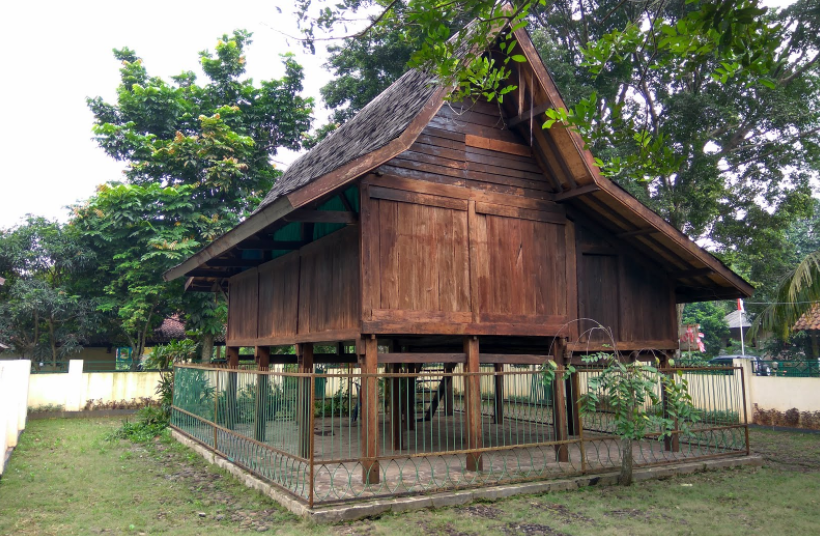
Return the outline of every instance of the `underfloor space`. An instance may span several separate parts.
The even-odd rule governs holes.
[[[314,419],[313,482],[315,503],[416,493],[529,480],[550,480],[568,476],[615,469],[620,465],[620,441],[612,435],[588,429],[583,430],[583,442],[579,436],[570,436],[564,444],[543,444],[556,441],[552,425],[507,416],[502,424],[494,424],[492,415],[484,415],[482,423],[483,448],[478,471],[469,470],[464,415],[456,410],[452,416],[437,415],[431,422],[417,421],[414,430],[403,429],[397,437],[403,448],[393,449],[393,431],[390,418],[382,414],[379,421],[379,468],[373,467],[367,485],[360,456],[362,444],[360,423],[347,417],[339,419]],[[718,430],[694,431],[694,436],[681,438],[678,451],[674,451],[663,441],[649,439],[633,443],[633,455],[636,465],[652,465],[745,452],[744,428],[722,428]],[[291,483],[291,489],[299,495],[306,496],[309,481],[308,464],[292,464],[284,457],[255,449],[240,437],[221,433],[219,440],[219,450],[251,467],[277,466],[277,480]],[[278,423],[268,423],[265,443],[279,451],[298,453],[300,435],[296,422]],[[253,425],[237,425],[235,432],[253,437]],[[563,461],[559,461],[559,450],[563,450]]]

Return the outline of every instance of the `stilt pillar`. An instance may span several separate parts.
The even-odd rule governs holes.
[[[565,377],[565,357],[566,341],[562,338],[555,338],[553,344],[553,358],[557,366],[555,373],[555,378],[553,384],[553,402],[555,441],[566,441],[568,438],[568,424]],[[555,445],[557,461],[562,462],[569,462],[569,451],[567,443]]]
[[[269,377],[265,374],[257,374],[256,378],[255,415],[255,430],[254,437],[257,441],[264,442],[266,439],[266,426],[268,418],[267,414]],[[258,346],[255,350],[258,371],[268,371],[270,362],[270,348],[266,346]]]
[[[471,374],[466,377],[465,408],[467,424],[467,447],[468,451],[467,458],[467,470],[474,471],[480,471],[483,467],[483,462],[481,454],[478,450],[483,448],[482,420],[481,409],[480,378],[477,374],[480,370],[479,351],[479,342],[477,336],[469,336],[464,338],[464,349],[466,356],[466,372]]]
[[[227,379],[225,387],[225,419],[224,417],[225,428],[232,430],[235,428],[237,412],[237,383],[238,379],[237,375],[239,359],[239,347],[228,347],[226,352],[228,369],[227,374]]]
[[[299,456],[306,459],[311,458],[310,446],[313,433],[314,395],[313,390],[314,382],[311,376],[297,378],[297,424],[299,432],[298,448]],[[313,363],[313,343],[302,343],[295,346],[297,358],[297,369],[300,374],[312,374],[314,370]]]
[[[503,364],[494,364],[494,370],[495,374],[494,379],[495,390],[494,397],[494,423],[501,426],[504,422],[504,381],[503,368]]]
[[[380,478],[379,462],[376,458],[378,454],[378,412],[379,408],[378,387],[378,380],[375,375],[378,369],[378,345],[374,335],[361,340],[357,345],[362,373],[362,405],[361,428],[361,461],[363,473],[363,483],[368,484],[374,484],[379,482]]]

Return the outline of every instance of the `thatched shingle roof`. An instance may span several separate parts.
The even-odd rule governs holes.
[[[280,198],[335,170],[354,159],[368,154],[386,145],[401,135],[420,112],[432,95],[436,88],[432,77],[418,70],[414,69],[407,72],[336,131],[294,162],[277,181],[258,208],[257,212]]]

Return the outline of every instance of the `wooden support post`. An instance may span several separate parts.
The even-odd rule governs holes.
[[[402,415],[404,412],[402,406],[402,379],[397,377],[392,377],[390,383],[391,396],[390,400],[391,416],[390,422],[391,428],[392,450],[395,452],[403,449],[402,440],[403,436],[402,431]],[[400,365],[397,364],[387,365],[388,370],[395,374],[401,371]]]
[[[238,379],[237,375],[239,356],[239,347],[228,347],[227,352],[228,364],[227,379],[225,387],[225,398],[226,402],[224,422],[227,429],[232,430],[235,428],[237,412],[237,383]]]
[[[266,426],[268,417],[267,413],[268,393],[268,376],[265,374],[257,374],[256,383],[255,412],[255,432],[254,437],[257,441],[264,442],[266,439]],[[266,371],[269,369],[270,357],[270,348],[265,346],[258,346],[255,350],[257,366],[258,371]]]
[[[494,379],[495,387],[494,410],[494,423],[501,426],[504,422],[504,377],[501,373],[503,372],[503,364],[494,364],[494,368],[495,374]]]
[[[403,411],[406,421],[406,429],[413,432],[416,428],[416,378],[415,376],[404,380],[405,395],[402,403],[404,404]],[[407,371],[412,371],[414,374],[419,373],[422,365],[410,364]]]
[[[468,438],[467,445],[468,450],[483,448],[480,382],[480,377],[476,374],[467,376],[466,384],[465,405]],[[464,351],[466,355],[466,372],[471,373],[478,373],[480,369],[479,350],[479,342],[477,336],[469,336],[464,338]],[[480,452],[468,452],[466,465],[468,471],[479,471],[483,469],[483,461]]]
[[[298,449],[299,456],[306,458],[310,458],[310,444],[313,431],[311,424],[314,407],[313,407],[311,383],[313,377],[298,377],[297,400],[297,424],[299,432]],[[297,361],[298,372],[308,374],[313,373],[313,343],[301,343],[295,345]]]
[[[363,374],[372,374],[372,376],[363,376],[362,387],[361,456],[363,475],[363,484],[377,484],[380,479],[379,461],[375,459],[378,455],[378,412],[379,408],[378,387],[378,381],[376,377],[378,362],[378,349],[376,337],[372,336],[362,341],[361,369]]]
[[[564,378],[566,341],[562,338],[555,338],[553,345],[553,358],[558,366],[555,372],[555,379],[553,383],[553,392],[554,428],[556,441],[566,441],[568,438],[567,402],[565,398],[565,382]],[[568,462],[569,458],[568,445],[566,444],[555,445],[557,461],[562,462]]]
[[[565,387],[567,391],[568,434],[572,436],[577,436],[581,435],[581,427],[580,404],[579,400],[580,396],[580,380],[579,376],[576,372],[565,379]]]
[[[453,377],[449,376],[445,378],[444,416],[454,416],[454,400]],[[445,365],[444,368],[445,373],[453,373],[455,366],[453,365]]]
[[[670,452],[680,452],[680,438],[678,433],[674,433],[671,437],[664,437],[664,450]],[[671,352],[668,351],[663,353],[661,359],[660,368],[663,370],[669,369],[669,361]],[[661,395],[663,412],[665,417],[668,413],[668,397],[665,389],[663,389]],[[674,431],[678,432],[678,422],[675,418]]]

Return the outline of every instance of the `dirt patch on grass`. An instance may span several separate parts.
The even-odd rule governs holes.
[[[372,533],[374,528],[371,520],[368,519],[348,525],[339,527],[333,533],[338,536],[368,536]]]
[[[566,533],[554,529],[548,526],[539,524],[517,523],[510,523],[505,526],[504,533],[510,536],[571,536]]]
[[[242,529],[259,532],[264,532],[275,529],[277,523],[281,522],[284,513],[277,508],[257,509],[250,509],[242,505],[231,491],[226,489],[226,481],[229,477],[202,464],[195,465],[187,462],[182,457],[171,452],[166,446],[156,441],[150,448],[153,452],[152,458],[162,462],[167,471],[166,480],[177,482],[185,486],[194,496],[200,509],[196,512],[196,516],[204,521],[211,521],[223,523],[230,522],[238,525]],[[163,516],[165,512],[159,512],[158,517]]]
[[[469,516],[478,517],[489,519],[496,519],[505,514],[501,509],[486,505],[480,504],[473,505],[459,508],[456,509],[456,512],[469,515]]]
[[[604,513],[604,516],[614,518],[650,521],[654,519],[663,519],[668,520],[672,518],[665,514],[656,512],[646,511],[638,509],[616,509]]]
[[[535,509],[545,511],[567,524],[579,522],[590,523],[594,524],[596,522],[591,518],[570,510],[566,505],[554,503],[545,503],[531,502],[529,505]]]

